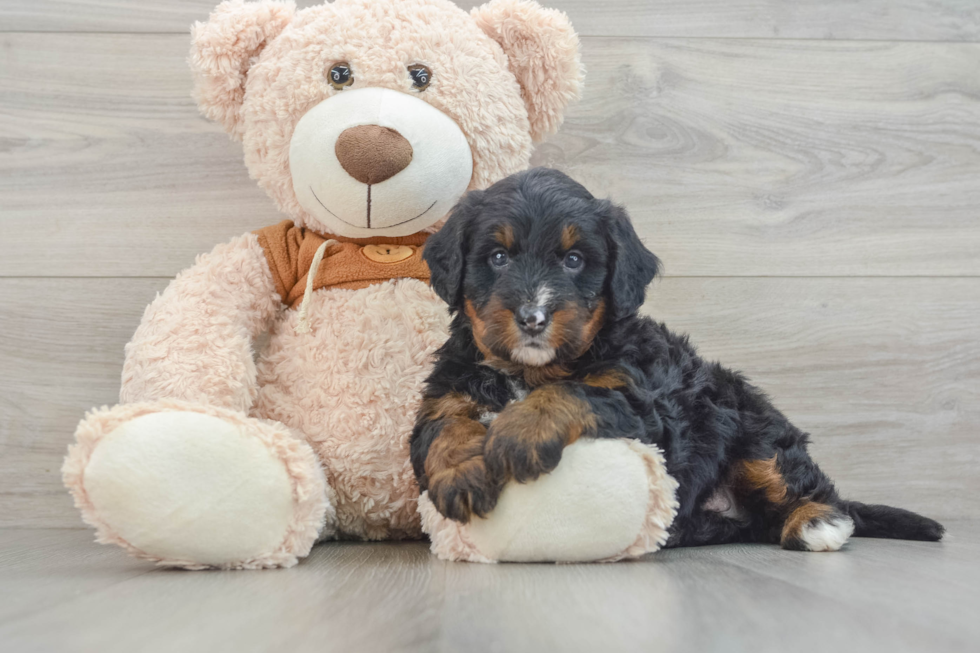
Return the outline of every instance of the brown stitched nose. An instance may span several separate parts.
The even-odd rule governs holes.
[[[365,184],[376,184],[387,180],[406,168],[412,162],[413,152],[411,144],[397,130],[377,125],[363,125],[349,128],[342,132],[338,138],[335,147],[336,156],[344,170],[355,179]]]

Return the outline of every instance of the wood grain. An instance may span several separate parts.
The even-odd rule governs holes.
[[[154,35],[7,35],[0,35],[0,111],[9,118],[0,122],[0,195],[3,199],[2,238],[9,251],[0,260],[0,275],[126,276],[170,275],[193,262],[195,256],[230,237],[283,219],[272,203],[247,176],[240,147],[198,114],[190,95],[186,38]]]
[[[585,51],[589,66],[586,97],[575,107],[559,134],[536,150],[535,163],[563,168],[599,195],[607,195],[626,206],[649,244],[667,260],[667,275],[802,275],[977,275],[980,271],[980,223],[976,219],[980,196],[980,86],[980,45],[686,40],[588,40]]]
[[[680,332],[689,332],[705,356],[746,372],[802,428],[814,434],[813,455],[846,496],[871,502],[889,503],[929,513],[937,518],[980,517],[980,348],[975,315],[980,302],[980,279],[667,279],[657,284],[645,310]],[[59,467],[77,422],[89,408],[116,402],[123,348],[137,325],[144,306],[167,284],[167,279],[0,279],[0,370],[0,455],[0,525],[60,527],[82,525],[60,480]]]
[[[899,542],[892,540],[855,540],[844,549],[848,556],[844,561],[830,556],[802,557],[784,553],[776,556],[766,547],[739,547],[726,551],[725,561],[841,602],[855,609],[868,604],[877,606],[897,620],[924,628],[935,628],[951,633],[959,631],[967,642],[980,642],[980,625],[973,616],[976,612],[976,601],[964,601],[961,592],[973,593],[980,584],[980,566],[975,563],[980,548],[970,525],[952,521],[942,546],[942,555],[934,555],[938,548],[926,543]],[[927,602],[919,603],[908,599],[941,577],[945,591],[937,594]],[[711,556],[715,550],[707,548],[701,550],[701,555]],[[957,568],[957,574],[946,576],[951,565]],[[901,568],[901,573],[889,573],[897,568]]]
[[[54,530],[0,531],[0,581],[7,597],[23,595],[31,609],[0,613],[0,646],[10,651],[247,651],[256,650],[389,652],[394,651],[665,651],[879,651],[969,651],[980,633],[971,608],[980,598],[976,583],[977,521],[956,525],[957,538],[939,544],[854,540],[839,554],[784,552],[773,546],[731,546],[665,551],[637,562],[608,565],[488,565],[441,562],[429,554],[425,543],[329,543],[316,547],[309,558],[293,569],[274,572],[183,573],[139,567],[119,550],[90,544],[88,532]],[[953,608],[939,616],[937,606]]]
[[[62,461],[79,420],[90,408],[117,403],[124,348],[138,325],[145,307],[168,282],[160,279],[52,279],[48,280],[0,279],[0,359],[0,460],[0,525],[29,524],[41,526],[82,527],[81,519],[59,479]]]
[[[153,566],[123,555],[113,547],[94,545],[94,532],[85,530],[49,529],[0,529],[0,582],[6,591],[0,593],[0,624],[23,618],[96,593],[111,586],[153,571]],[[0,648],[9,649],[0,642]]]
[[[700,37],[961,41],[980,41],[980,8],[971,0],[804,0],[793,2],[776,0],[622,0],[542,0],[541,5],[566,11],[580,35]],[[169,0],[163,3],[144,0],[6,0],[0,22],[1,31],[39,31],[186,32],[192,22],[205,19],[219,0]],[[482,4],[482,0],[460,0],[456,3],[465,10]],[[300,7],[318,4],[315,0],[299,0]]]
[[[667,275],[980,275],[980,183],[980,45],[966,44],[617,39],[588,38],[583,53],[590,71],[584,100],[574,108],[560,134],[538,148],[534,162],[564,168],[598,194],[626,204],[647,241],[667,261]],[[220,241],[283,217],[246,174],[239,147],[198,115],[191,100],[185,36],[174,35],[57,34],[0,34],[0,195],[3,199],[4,256],[0,258],[0,276],[171,276]]]

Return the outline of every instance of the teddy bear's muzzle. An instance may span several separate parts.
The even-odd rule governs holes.
[[[415,94],[377,87],[341,91],[311,108],[297,123],[290,141],[289,165],[296,197],[309,216],[303,222],[315,231],[353,238],[383,236],[405,236],[416,233],[437,222],[448,212],[469,186],[473,172],[473,156],[465,135],[453,119]]]

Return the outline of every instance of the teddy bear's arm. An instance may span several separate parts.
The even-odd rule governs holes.
[[[247,411],[256,395],[256,375],[252,347],[253,339],[267,329],[281,305],[267,260],[255,234],[248,233],[218,246],[208,254],[200,256],[193,266],[180,273],[146,310],[134,337],[127,346],[120,397],[123,403],[164,399],[177,399]]]

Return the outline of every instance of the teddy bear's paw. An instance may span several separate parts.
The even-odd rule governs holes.
[[[280,423],[252,419],[230,410],[168,402],[123,405],[90,413],[80,424],[62,472],[86,521],[97,528],[99,542],[119,544],[137,556],[163,565],[190,568],[252,568],[290,566],[307,554],[319,535],[335,520],[324,477],[312,449]]]
[[[444,518],[439,514],[428,493],[420,497],[419,506],[425,532],[431,537],[433,553],[444,559],[489,562],[497,561],[538,562],[610,561],[637,557],[656,550],[664,544],[677,509],[676,481],[667,474],[662,454],[656,447],[625,439],[589,439],[579,440],[565,448],[561,461],[553,472],[525,484],[510,482],[504,488],[493,511],[484,519],[475,518],[464,524]]]

